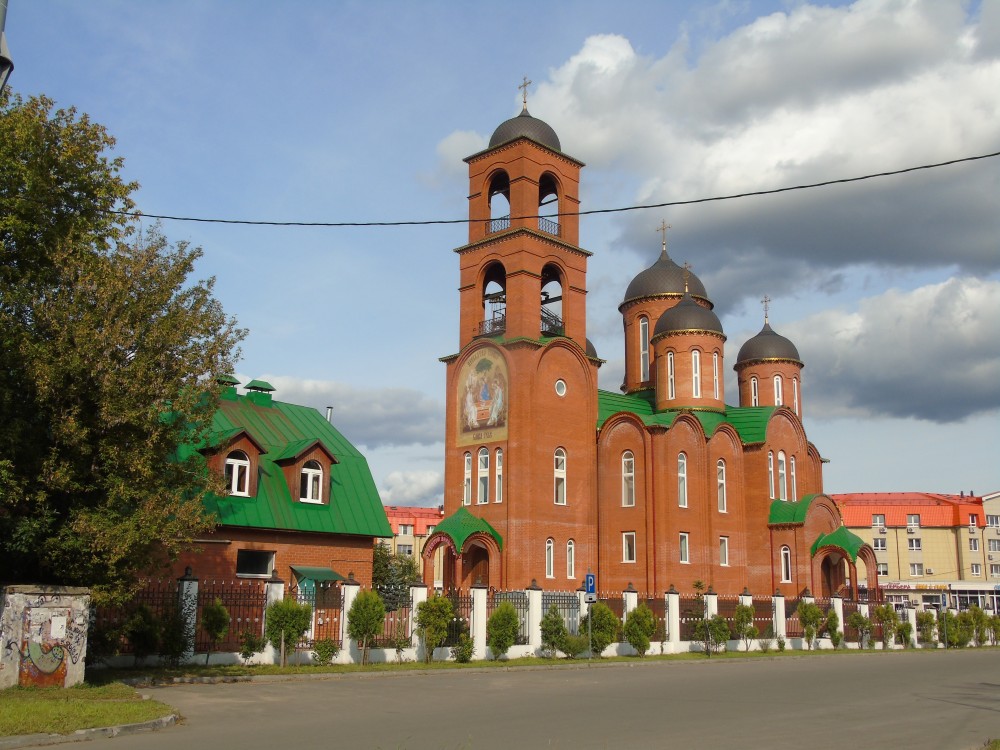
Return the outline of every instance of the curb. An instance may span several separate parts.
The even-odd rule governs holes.
[[[178,718],[175,713],[161,718],[143,722],[117,726],[77,730],[69,734],[33,734],[0,738],[0,750],[6,750],[14,748],[41,746],[83,741],[104,737],[113,737],[136,734],[151,731],[155,731],[175,724]]]

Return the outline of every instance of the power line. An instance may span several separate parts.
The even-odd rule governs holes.
[[[853,177],[773,189],[702,198],[574,212],[561,212],[555,216],[582,216],[615,213],[725,201],[758,196],[762,196],[856,182],[926,170],[1000,156],[999,152],[954,159],[948,161]],[[429,220],[350,222],[280,221],[204,218],[112,210],[105,210],[109,213],[138,218],[142,217],[162,220],[203,223],[258,226],[303,227],[327,227],[334,228],[357,227],[385,227],[467,224],[474,220],[468,218]],[[539,214],[526,216],[511,217],[512,220],[542,218]]]

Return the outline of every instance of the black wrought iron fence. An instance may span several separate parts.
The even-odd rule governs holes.
[[[661,596],[640,595],[639,602],[644,604],[652,611],[656,624],[656,629],[651,639],[652,642],[663,642],[668,639],[667,610],[665,597]]]
[[[206,651],[212,648],[218,651],[239,651],[241,647],[242,633],[249,632],[258,637],[263,636],[264,612],[266,605],[266,584],[260,580],[212,581],[199,584],[197,621],[195,651]],[[213,646],[202,626],[204,608],[217,602],[224,607],[229,617],[229,628],[224,638]]]
[[[578,594],[574,591],[570,592],[564,591],[542,591],[542,612],[543,616],[555,605],[569,633],[575,635],[579,633],[580,613],[580,600]]]
[[[514,607],[519,619],[519,632],[515,642],[520,645],[527,644],[529,640],[528,625],[528,616],[529,606],[527,593],[521,589],[511,591],[495,591],[487,598],[487,617],[489,617],[502,602],[509,602]]]
[[[472,626],[473,598],[471,592],[452,591],[445,595],[451,600],[453,609],[453,616],[448,628],[448,632],[443,646],[448,647],[458,645],[462,633],[469,635]]]

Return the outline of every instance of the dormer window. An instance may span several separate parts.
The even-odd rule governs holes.
[[[310,503],[321,503],[323,499],[322,494],[323,470],[321,464],[315,460],[310,460],[305,463],[300,473],[300,501]]]
[[[225,464],[225,477],[228,494],[238,496],[249,496],[249,486],[250,462],[247,454],[242,451],[234,451],[228,454]]]

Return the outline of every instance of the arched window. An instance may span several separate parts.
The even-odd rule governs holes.
[[[687,463],[686,454],[682,452],[678,454],[677,469],[677,480],[678,502],[679,507],[688,507],[687,482]]]
[[[793,404],[796,415],[799,415],[799,398],[798,379],[794,377],[792,382],[793,386]]]
[[[696,349],[692,353],[692,396],[695,398],[701,398],[700,368],[700,351]]]
[[[559,193],[557,180],[553,174],[546,172],[541,177],[539,181],[538,230],[557,236],[561,235],[559,221]]]
[[[495,479],[496,483],[495,502],[499,503],[503,502],[503,450],[499,448],[496,451]]]
[[[787,482],[786,459],[785,453],[783,451],[779,451],[778,456],[778,498],[782,501],[787,501]]]
[[[752,377],[750,382],[751,390],[751,406],[759,406],[759,394],[758,381],[756,377]]]
[[[314,460],[310,460],[305,463],[300,473],[300,499],[302,502],[317,503],[321,503],[323,499],[322,494],[323,472],[322,467],[318,461]]]
[[[510,228],[510,182],[507,173],[501,170],[493,174],[489,181],[488,196],[491,220],[488,225],[488,232],[503,231]]]
[[[622,507],[631,507],[635,505],[634,456],[631,451],[626,451],[622,456]]]
[[[726,468],[725,462],[722,458],[717,461],[717,492],[718,508],[719,512],[723,513],[727,512]]]
[[[794,503],[798,501],[796,470],[796,460],[794,456],[790,456],[790,460],[791,494],[791,499]]]
[[[674,352],[667,352],[667,369],[668,391],[668,398],[673,400],[676,396],[675,379],[675,371]]]
[[[792,569],[790,548],[787,546],[783,546],[780,551],[781,561],[781,582],[792,582]]]
[[[780,375],[775,375],[773,379],[774,387],[774,402],[777,407],[783,404],[782,379]]]
[[[554,452],[554,502],[558,505],[566,505],[566,484],[567,464],[566,453],[564,449],[560,448]]]
[[[464,471],[463,494],[463,505],[471,505],[472,489],[472,458],[471,453],[467,452],[464,455]]]
[[[247,454],[242,451],[234,451],[228,454],[225,463],[225,477],[229,495],[249,496],[249,482],[250,462]]]
[[[477,499],[477,504],[488,504],[489,500],[489,466],[490,462],[489,455],[489,449],[482,447],[478,450]]]
[[[566,560],[567,572],[566,574],[568,579],[575,579],[575,543],[572,539],[567,542],[566,551]]]
[[[649,319],[644,316],[639,318],[639,336],[640,358],[640,380],[644,382],[649,380],[649,367],[650,363],[649,356]]]
[[[769,498],[774,500],[775,496],[774,467],[774,456],[773,452],[769,451],[768,456],[768,471],[769,493]]]
[[[719,369],[720,363],[718,352],[713,352],[713,396],[716,400],[720,398],[720,373]]]
[[[551,578],[554,577],[554,540],[550,538],[545,541],[545,573],[547,578]]]

